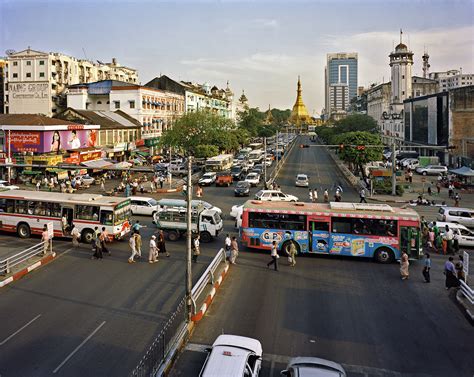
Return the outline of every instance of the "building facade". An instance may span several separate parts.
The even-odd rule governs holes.
[[[469,166],[473,167],[474,161],[474,85],[452,89],[449,92],[449,106],[450,114],[449,118],[450,124],[449,145],[455,148],[450,150],[453,159],[451,162],[459,166]]]
[[[29,48],[23,51],[12,53],[7,58],[9,68],[8,72],[4,106],[5,113],[17,114],[24,113],[42,114],[48,116],[52,116],[66,107],[65,89],[70,85],[108,79],[116,79],[134,84],[138,82],[137,70],[119,65],[115,58],[109,63],[96,63],[86,60],[82,60],[59,53],[47,53],[33,50]]]
[[[388,83],[384,83],[371,87],[367,92],[367,115],[371,116],[377,123],[381,132],[383,133],[383,122],[384,116],[388,113],[390,109],[391,95],[391,86],[389,82]]]
[[[327,63],[325,69],[325,114],[328,119],[332,118],[336,115],[340,116],[345,114],[349,109],[351,99],[357,96],[358,86],[358,53],[335,53],[333,54],[327,54]]]
[[[466,86],[474,85],[474,74],[464,74],[459,70],[450,70],[443,72],[435,72],[429,73],[429,78],[437,81],[438,85],[438,91],[448,91],[448,90]]]
[[[6,113],[5,112],[5,94],[6,80],[8,73],[8,63],[6,59],[2,58],[0,58],[0,114]]]
[[[108,111],[113,111],[120,110],[137,120],[142,126],[141,134],[147,146],[151,147],[157,145],[163,132],[171,128],[175,119],[181,116],[184,112],[185,107],[184,102],[184,96],[173,92],[141,86],[113,80],[106,80],[93,83],[70,86],[67,91],[67,103],[68,107],[79,110]]]

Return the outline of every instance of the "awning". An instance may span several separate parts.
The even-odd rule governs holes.
[[[473,177],[474,175],[474,170],[468,167],[464,166],[463,167],[456,169],[450,169],[449,171],[454,174],[466,177]]]
[[[135,150],[137,151],[133,151],[137,154],[144,157],[148,157],[150,154],[149,152],[140,150]]]
[[[29,175],[35,175],[42,174],[42,172],[41,171],[25,170],[20,174]]]
[[[111,167],[113,164],[110,162],[103,159],[99,159],[95,160],[83,162],[80,164],[89,168],[96,168],[94,169],[100,168]]]
[[[131,163],[124,161],[117,163],[112,166],[115,168],[129,168],[133,166]]]

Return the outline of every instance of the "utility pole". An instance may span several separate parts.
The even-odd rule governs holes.
[[[168,170],[169,188],[170,190],[172,187],[172,177],[171,170],[172,152],[172,148],[170,145],[169,150],[169,159]]]
[[[191,265],[192,251],[192,223],[191,219],[192,211],[192,183],[191,179],[192,167],[192,157],[188,155],[187,168],[188,169],[187,176],[187,183],[186,181],[187,191],[186,195],[187,199],[187,237],[186,260],[186,279],[185,283],[186,287],[186,308],[187,318],[188,324],[191,320],[192,314],[192,299],[191,295],[192,291],[192,269]]]
[[[12,161],[11,160],[11,130],[8,130],[8,163],[7,172],[8,178],[7,176],[8,184],[11,184],[11,165]]]
[[[395,196],[396,196],[396,165],[395,146],[395,139],[392,139],[392,151],[391,155],[392,163],[392,195]]]
[[[277,130],[276,135],[276,167],[278,167],[278,163],[279,157],[278,152],[279,154],[279,139],[278,137],[279,133]]]
[[[264,163],[263,167],[264,171],[264,186],[266,190],[267,188],[267,166],[266,162],[267,150],[266,137],[264,137]]]

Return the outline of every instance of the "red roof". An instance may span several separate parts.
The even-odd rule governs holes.
[[[14,125],[27,126],[50,125],[79,125],[76,123],[60,119],[50,118],[42,115],[36,114],[0,114],[0,125]]]

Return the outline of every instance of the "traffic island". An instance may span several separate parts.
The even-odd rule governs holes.
[[[16,266],[8,273],[0,277],[0,288],[4,287],[12,282],[20,279],[24,276],[38,268],[50,262],[56,257],[56,253],[52,252],[44,256],[38,257],[33,257],[26,261]]]

